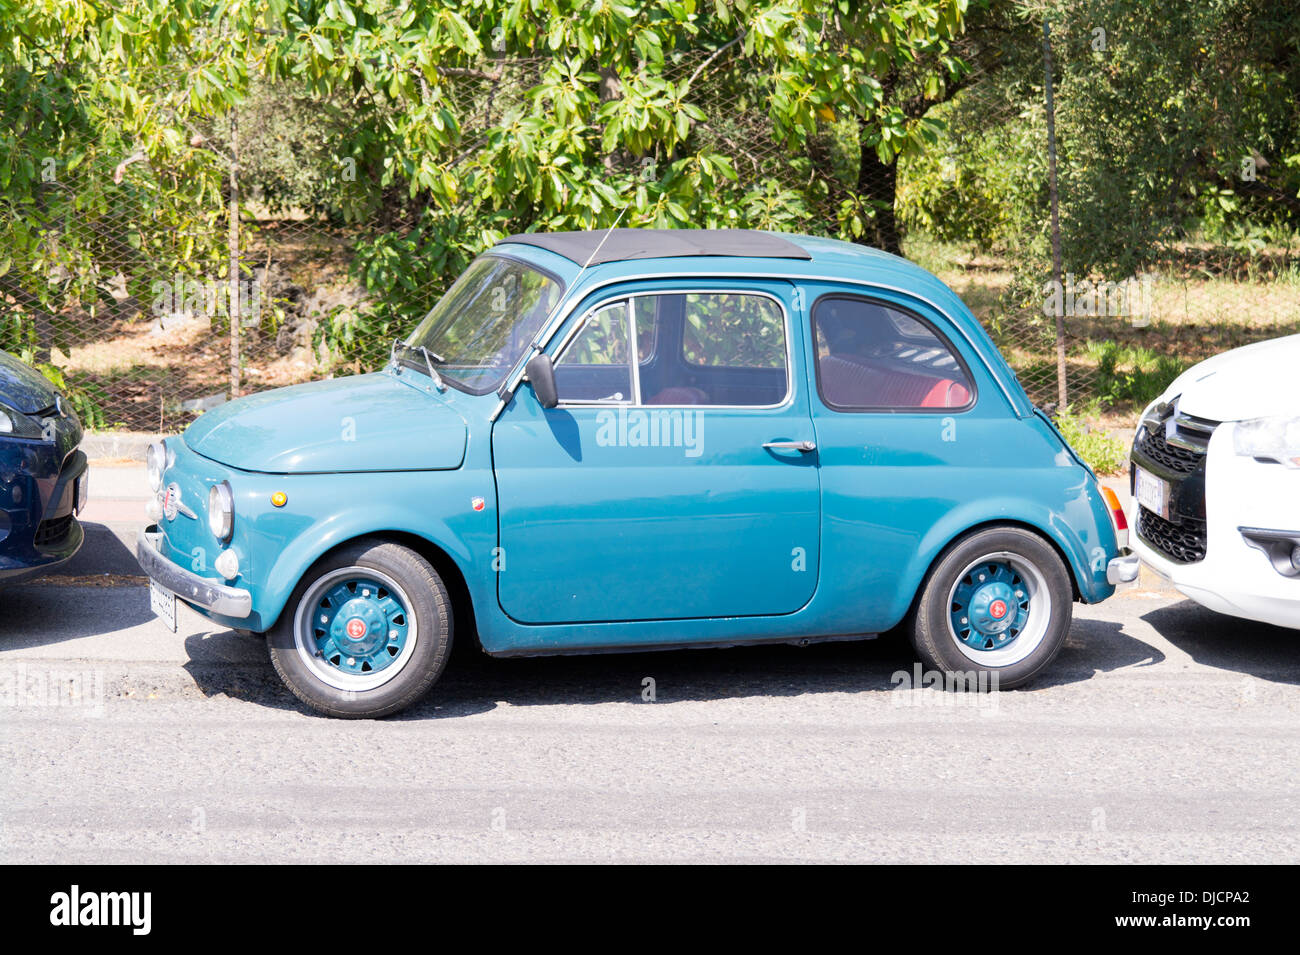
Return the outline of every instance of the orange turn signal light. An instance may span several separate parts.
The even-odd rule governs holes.
[[[271,495],[271,503],[277,508],[285,506],[287,502],[287,493],[278,490]]]
[[[1115,492],[1109,487],[1102,486],[1101,491],[1103,498],[1112,514],[1116,525],[1116,529],[1120,531],[1125,531],[1128,529],[1127,520],[1122,507]]]

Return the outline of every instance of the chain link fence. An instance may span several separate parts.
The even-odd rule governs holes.
[[[204,226],[167,235],[176,255],[160,256],[120,200],[137,157],[97,153],[71,168],[56,157],[32,157],[42,165],[42,192],[34,208],[6,209],[43,232],[50,254],[25,262],[8,261],[0,278],[0,344],[58,368],[92,427],[171,433],[231,396],[370,367],[349,345],[349,335],[406,334],[462,268],[464,257],[421,242],[428,212],[400,181],[350,154],[346,109],[286,85],[264,85],[234,114],[190,131],[220,173],[221,195],[208,195]],[[690,134],[730,156],[754,203],[780,206],[795,189],[805,200],[802,208],[762,210],[790,231],[844,236],[901,253],[942,277],[971,306],[1039,404],[1121,397],[1126,343],[1139,348],[1154,318],[1179,314],[1192,331],[1155,354],[1158,375],[1173,375],[1192,337],[1204,351],[1291,328],[1300,318],[1283,288],[1273,326],[1205,343],[1203,330],[1216,328],[1222,303],[1192,301],[1188,285],[1144,275],[1106,283],[1075,275],[1068,261],[1053,261],[1051,141],[1044,61],[1024,72],[1032,93],[1005,83],[981,83],[977,70],[925,115],[943,124],[933,149],[887,162],[861,145],[852,119],[828,124],[796,151],[773,136],[762,72],[751,68],[738,47],[680,55],[665,71],[667,80],[691,80],[691,98],[708,116]],[[494,58],[473,69],[450,71],[450,107],[461,125],[460,149],[445,162],[450,176],[502,129],[502,117],[536,107],[528,96],[552,61]],[[432,264],[426,276],[397,277],[378,294],[365,274],[393,242],[409,242]],[[608,177],[625,185],[659,174],[653,159],[616,152],[605,159]],[[387,323],[362,326],[356,316],[381,295]],[[50,293],[35,298],[18,278],[21,270],[38,270]],[[56,252],[70,238],[88,254],[69,266]],[[602,78],[601,98],[619,96],[617,78]],[[185,176],[185,170],[153,170],[154,177]],[[184,261],[179,271],[159,264]]]

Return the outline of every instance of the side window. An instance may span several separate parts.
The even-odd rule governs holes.
[[[760,407],[781,404],[789,393],[785,314],[776,301],[764,295],[740,292],[705,292],[660,296],[659,323],[674,322],[680,330],[681,352],[670,362],[660,362],[657,378],[648,385],[643,380],[642,389],[646,404],[744,406]]]
[[[590,315],[555,364],[555,376],[558,395],[561,401],[582,402],[631,402],[633,398],[632,369],[630,358],[630,323],[627,302],[618,302],[603,307]]]
[[[755,368],[784,368],[786,357],[784,323],[781,311],[775,302],[763,296],[735,293],[693,293],[684,296],[683,357],[688,364],[712,367]]]
[[[557,360],[555,370],[558,398],[568,402],[632,402],[637,395],[644,405],[758,407],[779,405],[789,393],[786,317],[778,302],[762,294],[739,292],[641,294],[603,306],[587,318]],[[635,334],[636,347],[629,347]]]
[[[963,408],[970,403],[974,390],[966,371],[949,344],[926,323],[898,308],[850,296],[828,296],[817,301],[812,316],[817,348],[817,376],[819,392],[826,406],[839,410],[937,410]]]

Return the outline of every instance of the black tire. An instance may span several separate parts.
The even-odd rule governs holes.
[[[302,702],[325,715],[342,718],[377,718],[397,713],[421,699],[439,678],[449,658],[453,635],[453,620],[447,587],[432,566],[414,550],[391,542],[361,541],[331,553],[312,566],[295,589],[268,640],[271,661],[283,682]],[[398,617],[412,646],[370,674],[345,672],[322,657],[304,599],[315,601],[321,587],[344,585],[352,575],[376,579],[380,586],[377,596],[387,591],[406,612]]]
[[[949,676],[960,673],[988,674],[990,687],[995,674],[997,689],[1011,689],[1029,682],[1049,665],[1062,648],[1072,620],[1073,592],[1069,572],[1055,549],[1040,536],[1021,527],[1002,526],[977,531],[955,541],[938,558],[926,578],[907,628],[914,650],[925,664]],[[1008,625],[984,611],[983,620],[991,626],[1008,626],[1012,629],[986,634],[975,626],[959,632],[959,628],[976,614],[963,615],[965,597],[978,613],[979,590],[989,573],[989,581],[999,582],[1004,571],[1013,596],[1003,603],[1001,617],[1013,617]],[[1045,616],[1035,616],[1035,601],[1046,599]],[[1023,618],[1026,625],[1018,631],[1013,626]],[[1042,615],[1045,606],[1040,602],[1036,611]],[[1016,640],[1026,640],[1018,649]]]

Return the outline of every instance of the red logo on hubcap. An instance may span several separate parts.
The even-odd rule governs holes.
[[[996,619],[1001,619],[1007,612],[1007,606],[1003,600],[994,600],[989,607],[989,612],[992,617]]]
[[[362,619],[358,617],[354,617],[349,620],[346,625],[346,632],[348,636],[354,639],[358,639],[365,635],[366,631],[366,625]]]

